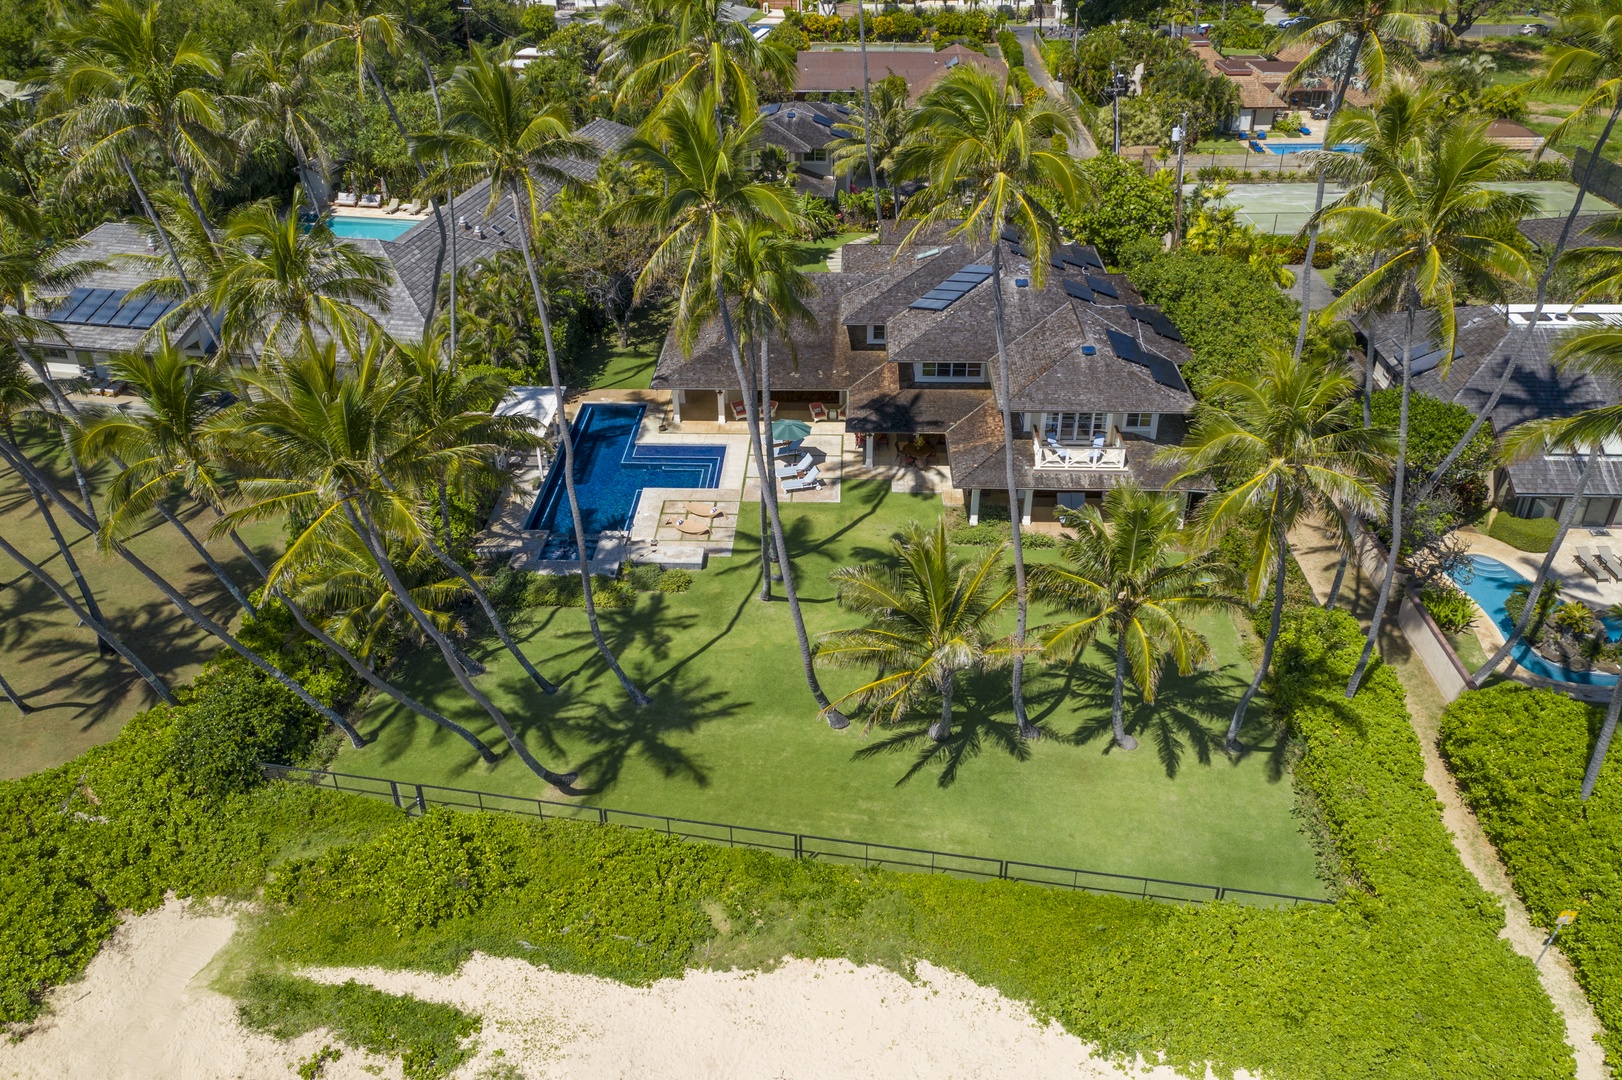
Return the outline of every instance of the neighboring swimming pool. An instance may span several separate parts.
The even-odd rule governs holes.
[[[668,444],[640,445],[636,438],[646,406],[637,405],[588,404],[582,407],[571,427],[575,448],[574,479],[590,556],[595,553],[595,539],[603,532],[629,529],[644,488],[716,488],[719,483],[727,448],[719,445]],[[561,467],[554,466],[525,527],[531,530],[547,530],[550,534],[540,554],[544,560],[576,558],[573,528]]]
[[[1277,155],[1308,151],[1314,151],[1323,149],[1323,143],[1290,143],[1286,144],[1263,141],[1258,144],[1271,153]],[[1359,153],[1363,150],[1362,144],[1338,144],[1332,148],[1336,152]]]
[[[1478,603],[1495,621],[1505,638],[1514,630],[1514,621],[1507,613],[1506,602],[1515,587],[1528,580],[1511,567],[1493,558],[1473,553],[1469,558],[1474,568],[1473,578],[1468,582],[1458,581],[1459,586]],[[1599,672],[1573,671],[1539,656],[1523,639],[1513,650],[1513,658],[1519,666],[1531,674],[1558,681],[1599,686],[1615,686],[1618,676]],[[1607,617],[1606,624],[1614,636],[1622,624]]]
[[[415,219],[395,219],[364,216],[350,216],[335,213],[329,217],[328,224],[334,234],[341,237],[374,239],[388,241],[397,239],[419,222]]]

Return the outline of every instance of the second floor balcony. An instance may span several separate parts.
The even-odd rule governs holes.
[[[1127,466],[1127,451],[1124,445],[1107,445],[1103,437],[1096,438],[1089,444],[1062,443],[1051,435],[1034,439],[1034,467],[1039,470],[1124,470]]]

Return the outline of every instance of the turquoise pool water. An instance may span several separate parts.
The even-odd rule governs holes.
[[[1506,639],[1514,628],[1514,622],[1507,613],[1506,602],[1515,587],[1529,580],[1513,568],[1488,556],[1473,553],[1469,558],[1475,572],[1466,580],[1461,580],[1465,575],[1455,575],[1456,581],[1493,619]],[[1599,672],[1573,671],[1541,657],[1522,640],[1513,651],[1513,658],[1520,667],[1529,673],[1553,680],[1586,685],[1615,686],[1618,676]],[[1605,622],[1613,637],[1622,627],[1622,621],[1606,617]]]
[[[334,234],[341,237],[374,239],[386,241],[395,240],[417,224],[415,219],[398,219],[343,215],[334,213],[329,219],[329,226]]]
[[[1272,154],[1279,155],[1307,151],[1314,151],[1323,149],[1323,143],[1300,143],[1284,144],[1262,141],[1258,144]],[[1336,152],[1360,153],[1364,147],[1360,144],[1338,144],[1332,149]]]

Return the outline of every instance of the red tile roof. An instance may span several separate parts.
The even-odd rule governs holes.
[[[956,44],[938,52],[868,50],[869,79],[876,82],[894,73],[907,80],[911,97],[916,98],[953,66],[952,62],[974,65],[1004,78],[1008,71],[1004,63]],[[844,51],[818,50],[798,53],[796,91],[802,93],[845,91],[860,91],[862,87],[862,59],[860,51],[854,47]]]

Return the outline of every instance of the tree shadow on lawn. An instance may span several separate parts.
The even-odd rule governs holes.
[[[988,750],[999,750],[1020,763],[1030,759],[1032,752],[1028,743],[1019,737],[1009,702],[1009,684],[1005,671],[960,676],[954,693],[953,728],[946,740],[937,743],[928,736],[928,729],[939,717],[937,698],[932,710],[920,709],[917,714],[892,728],[886,736],[857,750],[851,757],[860,762],[889,755],[913,753],[913,760],[894,784],[903,786],[925,771],[939,765],[936,786],[946,788],[955,783],[962,768]],[[1063,691],[1056,688],[1030,696],[1037,699],[1046,694],[1057,695]]]
[[[613,708],[591,700],[572,700],[551,715],[532,716],[520,729],[521,734],[537,736],[548,753],[560,760],[570,757],[569,744],[585,744],[591,749],[568,766],[581,775],[571,794],[585,796],[609,791],[618,783],[627,760],[634,756],[649,762],[665,780],[685,780],[701,788],[709,786],[710,775],[701,760],[670,741],[672,736],[695,734],[703,725],[739,714],[746,703],[735,700],[705,677],[651,679],[651,672],[641,665],[626,674],[648,691],[652,703],[639,709],[627,700]]]

